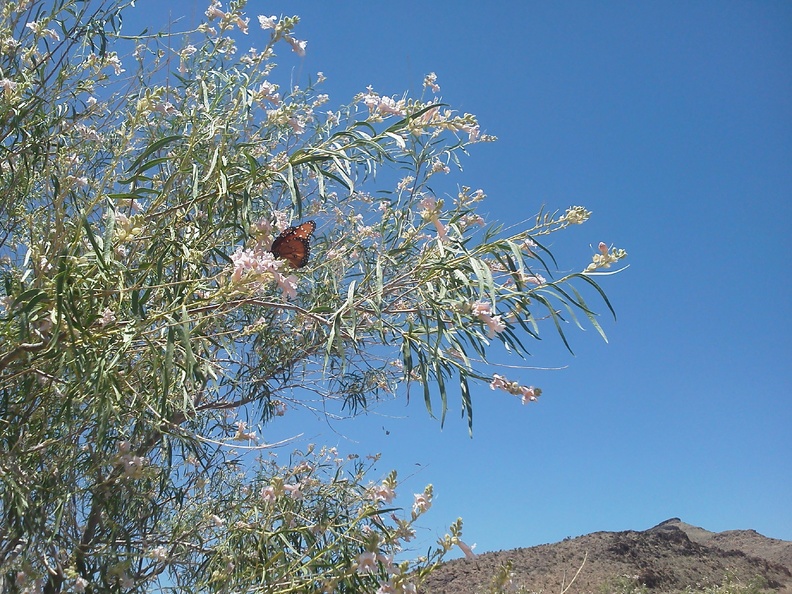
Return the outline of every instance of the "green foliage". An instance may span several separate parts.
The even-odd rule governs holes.
[[[739,579],[733,573],[727,573],[722,583],[718,585],[712,585],[704,587],[689,587],[684,590],[684,594],[761,594],[772,591],[769,587],[765,579],[760,576],[755,577],[746,583]]]
[[[620,575],[609,580],[600,586],[599,590],[601,594],[647,594],[651,591],[646,585],[641,582],[638,576]]]
[[[460,115],[438,102],[434,76],[426,76],[425,97],[396,100],[369,89],[334,111],[319,110],[329,99],[318,91],[323,75],[305,87],[280,90],[274,70],[275,47],[304,48],[293,36],[297,17],[260,21],[269,27],[263,50],[237,56],[234,35],[249,28],[241,2],[209,6],[210,23],[175,34],[121,35],[123,1],[29,0],[0,6],[0,430],[1,572],[7,589],[148,590],[177,584],[179,591],[321,591],[327,581],[340,591],[366,591],[383,582],[398,591],[411,591],[405,575],[420,576],[459,540],[459,524],[426,557],[399,567],[389,560],[427,505],[405,518],[391,518],[363,484],[364,471],[356,466],[346,474],[325,459],[309,461],[305,482],[294,465],[253,464],[238,441],[263,447],[247,423],[266,423],[300,405],[328,414],[357,414],[381,397],[396,397],[418,384],[429,411],[444,419],[451,395],[457,393],[472,428],[471,382],[483,381],[530,401],[541,391],[487,372],[487,355],[495,341],[522,357],[547,323],[568,346],[565,326],[585,320],[602,332],[584,293],[613,308],[592,277],[626,255],[605,246],[581,272],[558,275],[554,259],[537,238],[587,219],[583,207],[543,216],[513,232],[486,225],[475,210],[485,194],[463,186],[450,197],[439,189],[470,143],[489,140],[471,114]],[[310,216],[318,225],[309,266],[294,271],[268,251],[274,236],[289,224]],[[258,493],[268,485],[276,491],[266,506]],[[285,487],[299,478],[301,498]]]
[[[503,594],[507,593],[524,594],[532,594],[532,591],[527,588],[523,585],[519,585],[515,583],[513,572],[513,562],[509,560],[500,565],[493,578],[490,587],[487,589],[486,594]]]
[[[495,574],[489,587],[486,591],[486,594],[535,594],[535,591],[520,583],[515,577],[513,569],[513,563],[510,559],[505,562],[500,564]],[[559,593],[566,594],[572,587],[583,570],[587,560],[587,555],[585,555],[581,564],[576,571],[574,575],[568,577],[565,575],[563,580],[559,585]]]
[[[766,582],[762,577],[757,577],[746,583],[738,579],[731,573],[727,573],[720,585],[702,585],[690,586],[678,592],[682,594],[763,594],[766,590]],[[605,594],[648,594],[652,590],[641,582],[640,576],[623,575],[611,579],[600,587],[600,593]]]

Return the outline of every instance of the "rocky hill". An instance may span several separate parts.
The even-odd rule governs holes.
[[[460,559],[448,562],[430,576],[423,589],[427,594],[481,594],[486,593],[499,567],[510,561],[512,565],[513,583],[531,592],[560,593],[583,565],[582,569],[566,594],[605,593],[619,590],[618,584],[630,583],[645,586],[649,593],[679,592],[690,586],[697,589],[721,584],[727,575],[732,579],[746,584],[759,578],[765,583],[765,591],[792,594],[792,542],[767,538],[752,530],[736,530],[714,533],[673,518],[645,531],[598,532],[552,544],[481,554],[474,560]]]

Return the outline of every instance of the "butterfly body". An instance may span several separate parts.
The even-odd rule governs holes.
[[[297,226],[291,226],[286,229],[274,240],[270,251],[276,258],[286,260],[294,268],[300,268],[305,266],[308,262],[310,254],[310,237],[316,229],[316,223],[313,221],[307,221]]]

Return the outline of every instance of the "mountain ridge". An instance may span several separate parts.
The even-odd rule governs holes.
[[[568,585],[582,564],[582,569],[566,594],[603,593],[614,580],[627,579],[646,587],[650,593],[679,592],[687,587],[702,588],[721,584],[726,577],[746,583],[760,577],[767,585],[766,590],[783,594],[792,594],[792,542],[769,538],[753,530],[733,530],[714,532],[686,523],[676,516],[643,531],[595,532],[555,543],[480,554],[475,560],[458,559],[446,563],[429,576],[422,590],[428,594],[477,594],[486,592],[501,565],[510,560],[514,583],[532,592],[559,592],[563,585]]]

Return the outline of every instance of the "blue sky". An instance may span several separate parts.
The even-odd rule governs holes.
[[[564,268],[581,269],[600,240],[627,249],[629,269],[602,282],[617,312],[618,322],[603,318],[608,345],[592,331],[570,333],[576,356],[571,357],[550,330],[529,365],[565,369],[512,371],[509,375],[545,390],[539,403],[524,407],[504,393],[481,387],[474,392],[474,439],[453,404],[444,428],[428,417],[420,398],[387,406],[364,419],[333,425],[311,420],[297,428],[312,442],[337,445],[342,452],[382,453],[381,472],[397,467],[408,495],[433,482],[437,499],[423,523],[418,546],[429,544],[459,515],[465,520],[465,538],[478,552],[536,545],[599,530],[645,529],[673,516],[713,531],[753,528],[770,537],[792,540],[792,327],[789,272],[792,208],[792,4],[784,2],[416,2],[383,3],[308,1],[250,2],[248,14],[300,15],[295,37],[308,41],[306,58],[298,59],[280,46],[282,70],[304,85],[309,75],[324,71],[331,110],[370,85],[383,94],[419,93],[424,74],[436,71],[443,100],[458,110],[476,113],[485,132],[499,136],[498,143],[475,146],[454,182],[484,189],[489,197],[482,211],[490,222],[531,218],[543,204],[549,211],[580,203],[595,213],[588,223],[552,237],[551,247]],[[171,17],[185,16],[188,26],[200,21],[208,1],[140,2],[124,23],[127,34],[144,22],[158,29]],[[298,430],[286,425],[263,429],[273,440]],[[266,33],[251,26],[248,44],[263,47]]]

